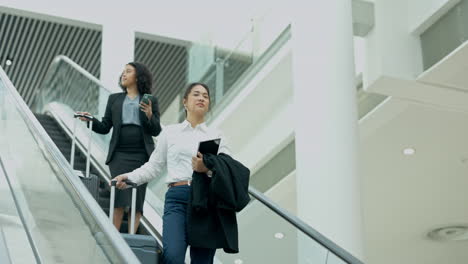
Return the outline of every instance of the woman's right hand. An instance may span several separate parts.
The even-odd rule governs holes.
[[[112,180],[118,182],[116,183],[116,187],[119,189],[126,189],[127,187],[126,183],[123,181],[126,181],[128,178],[127,174],[122,174],[117,176]]]
[[[77,112],[75,113],[83,115],[87,115],[91,116],[92,115],[88,112]],[[86,122],[91,120],[88,119],[83,117],[79,117],[79,118],[81,121],[85,121]]]

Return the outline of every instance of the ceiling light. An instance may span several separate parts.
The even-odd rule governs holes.
[[[408,155],[414,155],[415,153],[415,149],[413,148],[406,148],[403,150],[403,154],[406,155],[410,156]]]
[[[453,241],[468,240],[468,225],[464,224],[462,225],[458,225],[448,226],[436,228],[427,233],[427,236],[431,239],[437,241]]]
[[[11,59],[7,59],[5,62],[6,66],[10,66],[12,64],[12,60]]]
[[[278,239],[280,239],[284,238],[284,234],[280,232],[276,233],[275,233],[274,237]]]
[[[240,259],[237,259],[233,261],[235,262],[233,263],[237,264],[241,264],[244,262]]]

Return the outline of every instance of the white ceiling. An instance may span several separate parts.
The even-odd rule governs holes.
[[[360,121],[362,184],[367,263],[455,264],[468,263],[468,241],[435,242],[427,238],[426,233],[433,229],[444,226],[468,223],[468,92],[468,81],[466,72],[468,57],[468,45],[464,45],[413,81],[383,77],[366,90],[392,96]],[[410,156],[403,155],[403,150],[408,147],[416,149],[415,155]]]
[[[423,264],[438,263],[466,263],[461,260],[468,260],[468,241],[446,243],[431,241],[424,236],[427,232],[437,227],[462,223],[468,223],[468,162],[468,114],[449,111],[434,107],[393,98],[383,105],[373,115],[378,116],[387,111],[400,110],[384,123],[373,129],[373,133],[361,138],[362,183],[367,263],[419,263]],[[409,147],[414,148],[417,152],[411,156],[403,156],[403,150]],[[362,123],[361,129],[366,130],[368,124]]]

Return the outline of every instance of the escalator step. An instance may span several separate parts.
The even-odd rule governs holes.
[[[53,118],[46,116],[48,117],[39,117],[37,118],[39,122],[40,121],[42,123],[46,124],[50,124],[57,125],[57,123]]]
[[[52,124],[45,123],[41,123],[41,124],[44,128],[47,131],[51,131],[56,130],[59,128],[56,125]]]
[[[71,147],[71,143],[72,143],[71,141],[64,137],[51,137],[56,145],[65,145],[69,147]]]
[[[75,165],[77,162],[78,161],[83,158],[78,154],[75,153],[74,160]],[[68,153],[63,153],[62,151],[62,154],[69,163],[70,161],[70,154]]]
[[[47,131],[46,129],[47,133],[52,137],[50,138],[67,138],[66,134],[65,134],[62,132],[54,130],[49,130]]]
[[[67,160],[68,161],[70,160],[71,146],[71,140],[68,135],[63,132],[60,127],[54,119],[48,115],[36,114],[36,117],[41,124]],[[101,180],[99,184],[99,194],[98,203],[103,210],[107,215],[109,214],[110,194],[110,190],[108,185],[106,181]],[[86,159],[83,153],[77,149],[76,150],[74,161],[74,169],[84,172],[86,167]],[[122,233],[128,233],[128,213],[125,213],[124,216],[120,231]],[[139,234],[144,234],[148,235],[150,233],[140,225],[136,233]],[[90,172],[92,174],[98,175],[97,171],[92,165]]]
[[[103,181],[101,181],[100,184],[101,185],[98,187],[103,188],[109,187],[108,186],[107,182]]]
[[[110,203],[110,198],[100,197],[99,198],[99,202],[98,200],[99,205],[103,208],[108,208]]]
[[[55,120],[51,117],[47,116],[45,117],[38,117],[37,119],[42,123],[56,124]]]
[[[71,149],[70,147],[66,148],[62,146],[57,146],[61,152],[64,156],[69,158],[71,153]],[[85,160],[85,159],[76,149],[75,151],[75,160],[76,162],[77,158],[81,160]]]
[[[110,198],[110,190],[102,188],[100,188],[99,195],[100,197],[105,198]]]
[[[122,233],[127,233],[129,232],[128,225],[128,220],[124,219],[123,219],[119,232]],[[141,231],[141,224],[136,231],[135,233],[138,234],[142,234]]]
[[[53,118],[47,115],[41,114],[35,114],[36,118],[40,121],[50,121],[52,120],[53,122]]]
[[[57,142],[56,145],[60,150],[70,152],[71,150],[71,146],[72,145],[61,142]],[[75,147],[75,152],[78,153],[79,153],[77,149]]]
[[[78,158],[80,159],[76,159],[74,162],[74,165],[78,167],[82,167],[84,168],[86,167],[86,163],[84,159]]]
[[[54,136],[49,135],[56,145],[65,145],[69,147],[71,147],[71,141],[70,141],[64,137],[60,137]]]

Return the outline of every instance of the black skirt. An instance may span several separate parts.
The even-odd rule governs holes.
[[[123,125],[121,128],[118,144],[110,162],[109,166],[112,178],[122,174],[130,172],[140,167],[147,162],[149,158],[144,147],[143,134],[141,126],[133,125]],[[131,198],[132,192],[130,188],[123,190],[116,189],[115,198],[115,208],[125,208],[131,206]],[[143,213],[143,205],[145,198],[147,184],[144,184],[137,187],[136,212],[140,212]]]

